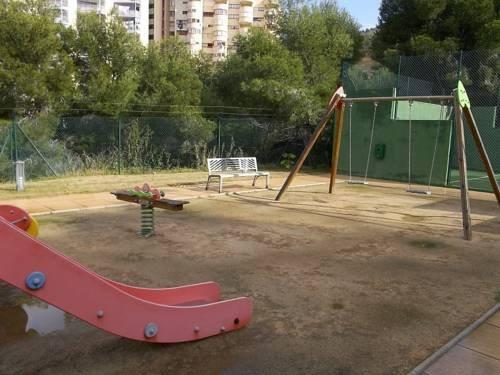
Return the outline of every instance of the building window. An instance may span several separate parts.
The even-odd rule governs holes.
[[[214,15],[214,13],[212,12],[203,12],[203,16],[206,17],[213,17]]]
[[[265,8],[263,7],[259,7],[258,6],[257,11],[262,12],[266,11],[265,10]]]
[[[229,14],[228,17],[230,19],[239,19],[239,15],[237,14]]]
[[[215,31],[215,36],[225,36],[225,32],[220,30],[219,31]]]
[[[223,15],[227,14],[227,10],[225,9],[215,9],[214,12],[215,15]]]
[[[238,9],[240,8],[240,4],[234,4],[230,3],[229,5],[229,9]]]
[[[253,20],[254,22],[258,22],[262,21],[262,18],[258,17],[254,17]]]
[[[209,48],[213,48],[213,43],[207,43],[207,47]]]
[[[175,16],[175,11],[169,11],[169,15],[171,16]]]
[[[230,29],[234,30],[238,30],[239,28],[240,27],[236,25],[232,25],[231,24]]]
[[[188,11],[182,11],[183,16],[184,15],[187,15]]]

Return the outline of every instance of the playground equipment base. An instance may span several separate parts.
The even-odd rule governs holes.
[[[135,287],[110,280],[93,272],[27,234],[24,230],[0,216],[0,279],[18,288],[24,292],[57,307],[98,328],[113,334],[130,339],[158,343],[171,343],[191,341],[201,339],[242,328],[249,323],[252,313],[252,300],[244,297],[221,301],[218,283],[209,282],[172,288],[156,289]]]

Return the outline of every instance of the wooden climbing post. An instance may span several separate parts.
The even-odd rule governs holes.
[[[299,172],[305,160],[309,154],[311,150],[326,126],[332,115],[336,107],[340,101],[344,96],[344,92],[342,87],[339,87],[335,92],[330,100],[326,110],[321,119],[319,124],[316,128],[309,140],[307,145],[301,154],[294,167],[284,183],[275,199],[277,201],[279,201],[288,188],[296,174]]]
[[[329,193],[332,194],[335,184],[337,172],[340,151],[341,143],[341,139],[344,120],[345,102],[342,100],[337,106],[336,113],[334,138],[332,144],[332,148],[331,171],[330,178]]]
[[[460,183],[461,196],[462,216],[464,239],[467,240],[472,240],[472,233],[470,213],[469,191],[468,186],[466,157],[465,152],[465,145],[464,130],[462,118],[462,107],[460,103],[458,89],[454,89],[454,110],[455,116],[456,138],[456,144],[457,160],[459,165]]]
[[[492,166],[481,137],[470,107],[466,106],[463,110],[468,126],[470,130],[481,159],[485,167],[487,174],[498,204],[500,207],[500,190],[497,182],[495,176]]]

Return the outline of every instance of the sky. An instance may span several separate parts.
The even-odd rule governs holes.
[[[381,1],[382,0],[338,0],[339,5],[344,8],[362,25],[362,29],[375,27],[377,23],[378,19],[378,11]]]

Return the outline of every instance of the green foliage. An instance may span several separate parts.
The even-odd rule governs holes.
[[[466,0],[383,0],[380,9],[379,24],[372,45],[376,57],[383,60],[388,49],[396,49],[400,55],[425,54],[430,55],[454,52],[460,49],[469,50],[480,48],[487,48],[491,49],[500,47],[500,29],[499,4],[498,0],[477,0],[473,2]]]
[[[73,89],[72,75],[73,71],[71,61],[68,56],[62,49],[62,42],[60,37],[61,26],[53,22],[54,14],[44,0],[0,1],[0,108],[24,107],[35,113],[45,107],[60,108],[63,103],[60,99],[69,95]],[[0,115],[8,115],[9,110],[0,110]]]
[[[137,102],[156,105],[177,106],[182,109],[183,106],[198,105],[200,102],[202,87],[203,85],[197,74],[197,60],[191,55],[184,42],[177,38],[172,37],[164,40],[158,43],[151,43],[149,46],[141,64],[140,73],[140,81],[136,96]],[[160,110],[170,111],[164,107]],[[180,111],[177,107],[174,111]]]
[[[339,81],[341,62],[346,59],[356,59],[360,57],[363,39],[359,29],[360,27],[346,11],[341,9],[336,2],[327,0],[321,2],[317,5],[293,6],[283,4],[282,10],[278,14],[274,21],[276,32],[287,48],[299,55],[303,63],[307,83],[313,86],[316,93],[326,100]]]
[[[240,35],[236,43],[237,49],[235,54],[230,55],[220,67],[215,78],[216,91],[219,97],[226,103],[248,107],[259,107],[273,109],[274,117],[297,124],[317,120],[319,101],[305,85],[302,62],[299,57],[285,48],[275,36],[259,29],[253,29],[246,35]]]
[[[138,84],[139,77],[138,73],[139,63],[144,49],[136,36],[127,32],[121,20],[112,15],[104,17],[94,13],[85,13],[78,16],[76,30],[68,29],[64,35],[65,47],[73,58],[76,68],[76,78],[79,90],[75,104],[77,108],[88,108],[95,112],[104,114],[113,115],[118,113],[128,106],[134,97]]]
[[[292,153],[283,153],[281,156],[280,165],[282,168],[289,169],[295,164],[296,155]]]

